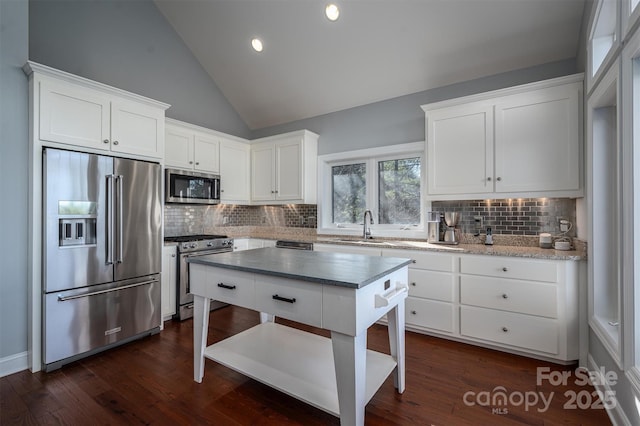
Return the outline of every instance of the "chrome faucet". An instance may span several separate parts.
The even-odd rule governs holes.
[[[372,213],[369,209],[364,212],[363,227],[363,239],[367,239],[372,238],[370,228],[367,227],[367,215],[369,215],[369,224],[374,224]]]

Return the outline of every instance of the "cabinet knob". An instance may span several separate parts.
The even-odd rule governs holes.
[[[109,139],[104,139],[103,142],[105,144],[109,144]]]
[[[415,282],[411,282],[411,285],[415,287],[416,285],[416,283]]]
[[[224,189],[221,189],[221,193],[225,192],[224,191]]]
[[[493,179],[491,177],[487,177],[487,181],[491,181]]]
[[[199,165],[199,162],[194,163],[197,165]]]
[[[501,181],[503,179],[501,177],[497,177],[496,179],[497,181]]]
[[[508,299],[508,295],[506,294],[502,294],[502,298],[504,299]]]
[[[114,141],[113,142],[114,145],[118,145],[120,143],[117,141],[118,140]]]
[[[506,333],[509,331],[507,327],[502,327],[502,331]]]
[[[272,194],[276,192],[272,190],[271,191]]]
[[[275,190],[276,195],[278,192],[278,190]]]
[[[416,315],[417,313],[417,311],[413,310],[411,312],[412,315]]]
[[[503,272],[507,272],[508,270],[508,268],[507,267],[503,267],[502,270]]]
[[[189,161],[189,164],[193,164],[193,161]]]

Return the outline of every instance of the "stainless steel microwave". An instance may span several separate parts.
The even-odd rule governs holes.
[[[202,204],[218,204],[220,201],[220,175],[174,169],[165,169],[165,203]]]

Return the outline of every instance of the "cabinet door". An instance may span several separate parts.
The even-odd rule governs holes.
[[[428,174],[428,194],[465,194],[489,192],[493,191],[493,108],[489,105],[478,103],[432,111],[427,114],[427,152]]]
[[[161,294],[162,318],[166,318],[175,314],[176,312],[176,296],[177,274],[177,263],[176,246],[166,246],[163,248],[162,269],[161,281],[162,279]]]
[[[251,169],[252,173],[251,184],[251,195],[252,201],[266,201],[275,199],[275,188],[274,181],[275,177],[274,144],[260,144],[251,148]]]
[[[195,133],[194,150],[194,168],[200,171],[212,173],[219,173],[220,169],[219,144],[219,140],[215,137],[201,133]]]
[[[496,192],[580,190],[580,172],[579,168],[580,154],[579,131],[579,93],[577,85],[544,89],[508,97],[496,104],[495,115],[495,188]]]
[[[220,144],[220,165],[221,187],[221,202],[248,202],[249,198],[250,190],[249,186],[250,182],[249,175],[250,171],[249,167],[250,163],[250,149],[249,145],[237,142],[226,140],[222,140]]]
[[[289,140],[277,143],[275,147],[276,181],[276,187],[275,198],[278,200],[298,200],[303,199],[303,150],[302,139],[297,137]]]
[[[156,158],[162,158],[164,154],[164,111],[160,109],[119,99],[111,102],[111,128],[112,142],[111,151],[139,155]]]
[[[39,138],[43,140],[75,145],[97,149],[108,150],[110,146],[110,100],[99,92],[62,83],[43,80],[40,84],[40,103]]]
[[[164,151],[165,165],[181,169],[192,169],[194,156],[193,149],[193,133],[187,130],[168,125],[166,126],[165,139],[165,147]]]

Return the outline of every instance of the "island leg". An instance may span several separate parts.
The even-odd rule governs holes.
[[[387,313],[389,341],[390,341],[390,353],[397,363],[394,376],[394,385],[399,393],[403,393],[405,389],[405,309],[404,300],[401,300],[394,308]]]
[[[340,421],[342,426],[364,426],[365,407],[366,403],[365,396],[366,372],[366,330],[355,337],[332,331],[331,334],[339,405]]]
[[[194,295],[194,314],[193,318],[194,342],[194,380],[200,384],[204,375],[204,354],[207,344],[208,325],[210,305],[210,299],[202,296]]]

